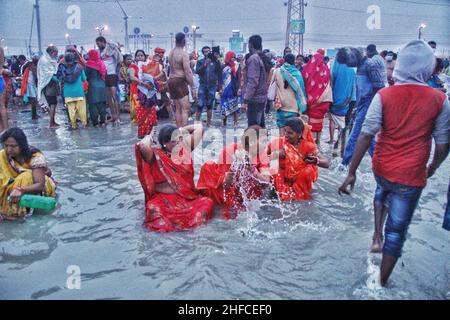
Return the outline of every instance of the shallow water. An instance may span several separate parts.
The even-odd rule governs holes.
[[[320,179],[315,188],[313,201],[280,205],[268,200],[253,205],[253,211],[240,215],[235,221],[224,221],[217,217],[207,225],[195,231],[163,235],[149,232],[143,228],[144,198],[135,168],[134,151],[136,128],[128,123],[119,128],[93,129],[73,132],[64,127],[55,131],[49,130],[47,117],[33,125],[27,112],[12,116],[17,124],[25,129],[31,143],[43,151],[58,182],[59,207],[52,215],[34,215],[25,222],[0,223],[0,299],[450,299],[450,247],[449,234],[441,228],[449,180],[450,166],[448,160],[426,188],[411,226],[403,257],[394,273],[389,287],[383,290],[376,284],[380,257],[368,253],[373,230],[372,200],[375,184],[370,169],[370,158],[364,161],[355,194],[351,197],[339,197],[337,190],[345,175],[335,169],[320,171]],[[78,266],[81,271],[81,290],[68,290],[68,266]],[[324,154],[331,155],[328,145],[324,145]],[[65,122],[65,113],[58,114],[61,123]],[[198,173],[200,164],[197,157],[196,168]]]

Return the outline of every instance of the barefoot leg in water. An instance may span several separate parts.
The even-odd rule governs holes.
[[[334,138],[335,128],[336,127],[331,115],[330,113],[329,118],[329,126],[330,136],[330,140],[326,143],[331,144],[335,143],[334,142]]]
[[[50,128],[58,128],[60,127],[59,124],[57,124],[55,119],[56,115],[56,105],[50,105],[49,111],[50,119]]]
[[[382,264],[381,263],[380,281],[382,286],[385,287],[397,263],[398,259],[397,257],[383,255]]]
[[[373,239],[373,243],[371,249],[371,253],[381,254],[383,249],[383,231],[388,211],[389,208],[384,204],[376,201],[374,204],[375,218],[375,229]]]

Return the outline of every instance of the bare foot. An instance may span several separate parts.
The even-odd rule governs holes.
[[[50,125],[50,129],[56,129],[60,128],[60,125],[56,123]]]
[[[383,244],[381,238],[377,237],[376,236],[373,240],[373,243],[371,249],[371,253],[377,254],[381,254],[383,249]]]
[[[334,144],[334,142],[335,141],[331,140],[326,143],[328,144]]]

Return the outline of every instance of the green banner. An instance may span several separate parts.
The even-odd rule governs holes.
[[[301,20],[291,20],[290,27],[290,33],[293,34],[304,34],[305,32],[305,20],[303,19],[299,19]]]

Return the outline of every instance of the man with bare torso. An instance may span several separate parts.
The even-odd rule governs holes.
[[[175,102],[176,108],[175,118],[177,127],[183,127],[187,126],[188,122],[190,108],[189,95],[189,85],[191,89],[193,98],[196,99],[196,90],[194,82],[192,70],[190,66],[189,55],[184,50],[186,42],[185,38],[185,34],[179,32],[176,36],[176,46],[170,53],[169,57],[170,71],[170,75],[168,83],[169,92],[171,97]]]

